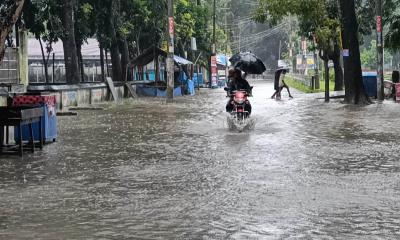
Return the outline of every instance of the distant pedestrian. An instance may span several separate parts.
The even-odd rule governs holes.
[[[288,86],[285,82],[284,79],[287,72],[287,69],[282,68],[278,68],[276,72],[275,71],[274,87],[275,93],[270,97],[273,99],[275,98],[279,100],[281,99],[281,93],[284,87],[285,88],[286,88],[288,92],[290,98],[294,98],[293,97],[290,92],[290,90]]]

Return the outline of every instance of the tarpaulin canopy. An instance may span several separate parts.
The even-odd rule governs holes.
[[[174,55],[174,61],[179,64],[182,65],[191,65],[194,64],[190,61],[184,58]]]
[[[138,66],[144,66],[152,62],[156,57],[161,56],[166,58],[168,53],[159,48],[154,46],[145,50],[142,54],[135,58],[132,62],[133,65]],[[184,58],[174,55],[174,58],[175,64],[182,65],[189,65],[193,64],[192,62]]]
[[[153,46],[147,49],[141,54],[135,58],[132,62],[133,65],[140,66],[144,66],[148,64],[154,60],[157,56],[167,57],[167,53],[161,49]]]
[[[227,66],[229,65],[228,61],[228,57],[224,55],[217,55],[217,64],[220,65]]]

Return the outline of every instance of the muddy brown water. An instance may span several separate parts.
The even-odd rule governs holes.
[[[256,125],[254,130],[242,133],[227,131],[224,109],[226,101],[223,90],[202,90],[198,96],[181,98],[174,104],[166,105],[156,99],[143,99],[115,105],[105,105],[105,111],[82,111],[75,117],[61,117],[58,141],[33,155],[27,154],[23,160],[16,157],[0,156],[0,239],[396,239],[400,238],[400,190],[399,135],[400,105],[389,102],[359,108],[349,107],[337,102],[326,104],[314,95],[294,94],[295,99],[289,100],[285,93],[281,102],[269,99],[273,91],[272,82],[258,81],[254,83],[253,115]]]

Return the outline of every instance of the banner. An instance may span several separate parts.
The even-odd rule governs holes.
[[[217,62],[217,58],[216,56],[212,56],[211,59],[211,87],[214,88],[214,87],[218,87],[218,77]]]

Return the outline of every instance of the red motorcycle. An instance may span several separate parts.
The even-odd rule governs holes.
[[[230,103],[232,107],[232,111],[230,111],[231,117],[230,122],[234,124],[235,124],[236,127],[246,126],[247,122],[246,120],[250,117],[251,113],[251,107],[250,102],[247,98],[251,96],[251,94],[244,90],[239,90],[230,92],[229,89],[225,88],[227,92],[227,97],[231,98]]]

